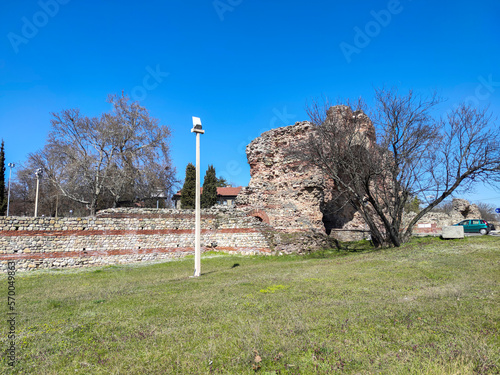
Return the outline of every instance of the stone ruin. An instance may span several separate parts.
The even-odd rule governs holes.
[[[202,245],[204,250],[219,250],[243,254],[304,253],[315,249],[333,247],[334,238],[340,240],[357,240],[367,236],[369,231],[361,216],[348,205],[340,206],[332,195],[335,191],[333,183],[318,170],[290,157],[288,151],[314,132],[314,125],[307,121],[267,131],[248,145],[246,151],[251,170],[251,179],[248,186],[242,189],[236,199],[237,209],[222,207],[202,212]],[[103,211],[93,218],[26,218],[16,217],[0,218],[0,270],[6,271],[8,261],[15,261],[20,270],[47,268],[80,267],[92,265],[124,263],[180,257],[193,252],[194,213],[190,210],[111,209]],[[450,213],[432,212],[423,217],[414,229],[415,233],[429,234],[438,232],[443,226],[455,224],[464,219],[481,217],[478,207],[462,199],[454,199]],[[361,111],[354,112],[347,106],[336,106],[329,110],[327,116],[332,120],[339,116],[353,119],[358,126],[363,142],[375,142],[375,130],[369,118]],[[248,216],[259,218],[260,223]]]
[[[481,214],[477,205],[473,204],[464,199],[453,198],[452,203],[452,207],[450,212],[430,212],[423,216],[414,228],[413,230],[414,234],[437,234],[441,232],[443,226],[449,226],[466,219],[476,219],[481,218]],[[411,219],[412,215],[408,215],[408,219]]]
[[[364,232],[368,229],[361,216],[349,205],[340,206],[332,199],[333,182],[324,176],[318,169],[306,165],[302,162],[288,156],[288,151],[314,132],[314,125],[307,120],[293,125],[270,130],[254,140],[247,146],[246,151],[251,177],[248,187],[243,188],[236,200],[237,207],[269,224],[276,230],[286,232],[305,232],[310,231],[318,233],[343,232]],[[336,117],[353,118],[359,126],[359,132],[370,142],[375,142],[375,130],[368,116],[361,111],[353,112],[348,106],[334,106],[328,111],[327,118],[334,121]]]
[[[317,169],[290,157],[288,151],[314,132],[314,125],[306,120],[292,125],[270,130],[255,139],[247,146],[246,151],[251,177],[249,185],[241,190],[236,200],[236,207],[266,223],[279,232],[316,234],[315,238],[322,238],[316,235],[327,234],[336,239],[346,241],[368,238],[369,232],[368,227],[360,215],[348,204],[342,205],[332,197],[335,191],[333,182],[327,178]],[[454,224],[464,219],[481,217],[478,207],[462,199],[453,199],[453,207],[450,213],[431,212],[424,216],[414,228],[414,233],[438,233],[443,226]],[[348,106],[334,106],[327,112],[327,119],[336,120],[340,117],[354,119],[359,128],[359,132],[367,142],[375,143],[375,129],[367,115],[361,111],[352,111]],[[303,242],[300,238],[297,243],[306,242],[313,239],[306,236]],[[412,218],[410,213],[406,219]]]
[[[476,219],[481,217],[481,214],[477,205],[471,204],[466,200],[456,198],[452,200],[452,210],[449,216],[454,220],[460,221],[466,219]]]

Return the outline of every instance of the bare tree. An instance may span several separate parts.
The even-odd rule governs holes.
[[[113,106],[113,112],[104,114],[99,117],[90,118],[82,115],[78,109],[65,110],[60,113],[53,113],[52,126],[46,146],[40,151],[29,155],[29,165],[43,168],[48,179],[60,192],[62,196],[86,206],[93,216],[101,203],[101,208],[107,207],[106,197],[111,197],[113,206],[117,206],[123,201],[131,202],[157,196],[159,191],[169,193],[175,181],[175,171],[169,157],[169,145],[170,131],[168,127],[159,125],[158,120],[150,116],[147,110],[136,102],[131,102],[127,96],[109,96],[108,100]]]
[[[175,170],[172,166],[169,154],[169,146],[170,130],[164,126],[159,126],[158,120],[150,117],[148,112],[136,102],[129,103],[127,97],[110,96],[109,100],[114,106],[114,115],[106,115],[106,122],[110,131],[113,141],[116,145],[115,157],[110,174],[110,181],[106,185],[114,200],[114,207],[122,200],[128,201],[149,199],[156,196],[161,192],[169,191],[175,181]]]
[[[487,221],[499,221],[500,217],[500,215],[495,212],[496,207],[495,205],[483,202],[478,202],[480,203],[477,203],[478,208],[481,214],[481,218]]]
[[[375,106],[373,112],[374,127],[363,111],[364,103],[360,101],[354,105],[354,112],[350,106],[337,106],[329,109],[328,103],[322,105],[315,103],[307,109],[316,130],[292,155],[318,168],[333,182],[336,199],[350,203],[363,217],[370,229],[374,244],[399,246],[411,236],[413,227],[424,215],[454,192],[467,190],[477,181],[493,183],[500,178],[500,158],[499,129],[495,127],[487,110],[476,109],[463,104],[450,112],[446,119],[436,120],[430,113],[440,101],[435,94],[427,98],[415,94],[411,91],[406,95],[399,95],[397,91],[380,89],[375,92]],[[410,220],[405,220],[404,214],[405,208],[416,196],[426,206]]]
[[[16,168],[16,173],[11,186],[11,210],[13,215],[22,216],[31,216],[34,212],[36,184],[36,179],[35,172],[40,165],[37,160],[29,158],[26,162]],[[70,215],[81,216],[88,216],[89,210],[82,204],[74,201],[64,196],[58,188],[47,177],[47,173],[43,173],[40,179],[39,190],[39,202],[38,209],[39,215],[50,216],[66,216]]]

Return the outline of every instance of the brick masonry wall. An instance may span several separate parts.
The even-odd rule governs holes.
[[[305,121],[292,125],[269,130],[251,142],[246,149],[251,178],[248,185],[241,190],[236,199],[236,206],[250,213],[273,226],[276,230],[291,233],[303,231],[317,231],[328,234],[333,229],[353,230],[355,239],[358,235],[358,231],[365,229],[362,217],[354,211],[352,207],[334,199],[338,193],[332,180],[318,169],[304,162],[294,154],[299,151],[301,142],[316,134],[313,123]],[[334,106],[328,112],[327,117],[332,121],[353,121],[357,127],[360,136],[359,140],[368,144],[375,141],[375,130],[368,116],[360,111],[355,113],[347,106]],[[348,231],[334,233],[334,235],[347,236]]]
[[[175,258],[194,253],[194,233],[195,223],[193,210],[151,209],[112,209],[99,212],[96,217],[76,218],[57,218],[6,217],[0,218],[0,268],[5,271],[8,261],[12,260],[16,261],[16,268],[20,270],[29,270],[43,268],[77,267]],[[222,207],[202,211],[201,220],[201,241],[202,251],[213,250],[245,254],[255,254],[270,253],[271,249],[264,234],[269,227],[255,218],[233,209]]]

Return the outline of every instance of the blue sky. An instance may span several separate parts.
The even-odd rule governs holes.
[[[435,90],[448,100],[438,109],[443,112],[465,99],[481,106],[489,105],[496,116],[500,116],[500,3],[496,0],[462,1],[392,0],[388,1],[204,0],[154,0],[142,2],[123,0],[52,0],[30,1],[3,0],[0,7],[0,137],[5,140],[7,162],[23,162],[28,154],[42,148],[50,128],[51,113],[70,108],[80,108],[85,115],[94,116],[111,109],[106,102],[107,94],[124,92],[141,102],[151,114],[172,129],[171,154],[181,180],[187,163],[194,162],[194,135],[190,133],[192,116],[201,117],[206,134],[202,136],[202,166],[214,165],[218,174],[238,185],[247,185],[250,177],[243,147],[265,130],[307,119],[306,102],[324,95],[334,99],[364,97],[370,104],[374,87],[396,86],[403,90],[412,89],[425,94]],[[500,192],[480,187],[468,199],[500,205]]]

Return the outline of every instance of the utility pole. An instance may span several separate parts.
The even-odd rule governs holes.
[[[196,196],[195,205],[195,266],[194,277],[199,277],[201,273],[201,254],[200,243],[201,237],[200,198],[200,134],[204,134],[205,130],[202,130],[201,119],[197,117],[192,117],[193,121],[193,127],[190,132],[196,133],[196,191],[195,198]]]
[[[6,214],[7,218],[9,216],[10,202],[10,196],[11,182],[11,178],[12,168],[16,167],[14,163],[8,163],[8,167],[10,168],[8,186],[8,195],[7,210]]]
[[[37,217],[38,207],[39,186],[39,180],[43,173],[43,169],[42,168],[38,168],[35,173],[35,174],[37,178],[36,194],[35,205],[35,215],[33,216]]]

